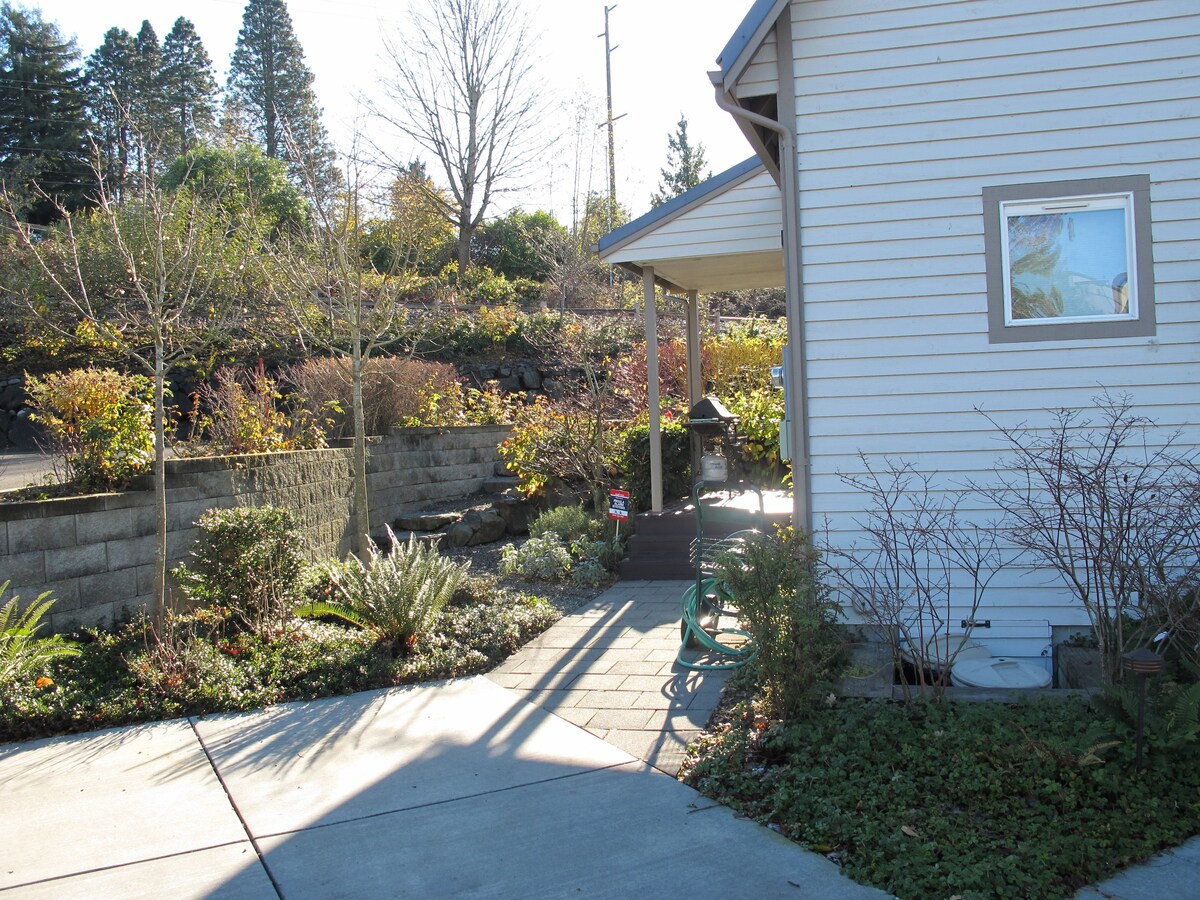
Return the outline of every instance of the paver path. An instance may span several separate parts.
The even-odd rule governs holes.
[[[678,773],[687,744],[703,730],[720,697],[728,672],[693,672],[675,662],[680,644],[680,599],[688,581],[627,581],[613,586],[587,605],[564,618],[486,676],[537,705],[573,723],[672,776]]]

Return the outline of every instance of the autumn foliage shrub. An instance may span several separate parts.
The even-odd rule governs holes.
[[[755,319],[730,325],[720,334],[706,342],[703,368],[706,390],[727,401],[740,391],[752,391],[770,386],[770,368],[781,364],[783,346],[786,342],[785,322]]]
[[[148,377],[124,374],[109,368],[88,368],[26,379],[34,411],[33,419],[45,427],[51,451],[62,457],[68,480],[78,488],[86,490],[111,490],[125,485],[134,477],[148,470],[153,457],[152,383]]]
[[[278,389],[276,381],[267,376],[261,362],[256,369],[243,373],[228,368],[217,370],[211,383],[201,387],[196,396],[196,408],[192,415],[194,432],[206,439],[206,445],[224,452],[236,454],[262,453],[319,448],[325,445],[323,432],[315,417],[302,408],[292,417],[285,410],[287,400]],[[194,451],[197,441],[191,441],[189,449]]]

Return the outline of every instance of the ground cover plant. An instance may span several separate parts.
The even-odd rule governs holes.
[[[747,700],[734,707],[723,724],[703,739],[685,780],[699,790],[841,864],[848,876],[906,898],[1070,897],[1081,887],[1200,832],[1200,743],[1194,738],[1151,748],[1145,770],[1133,769],[1133,740],[1099,708],[1081,700],[1018,704],[943,702],[892,703],[887,701],[840,699],[787,723],[766,720]]]
[[[401,656],[372,632],[329,622],[285,617],[264,630],[232,630],[224,616],[209,609],[170,618],[157,630],[141,617],[113,633],[91,631],[79,636],[77,657],[50,660],[0,689],[0,741],[19,740],[182,716],[252,709],[287,700],[308,699],[486,671],[555,621],[561,613],[547,600],[499,586],[487,578],[469,578]]]

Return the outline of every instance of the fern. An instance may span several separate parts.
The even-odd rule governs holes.
[[[41,594],[21,613],[19,606],[19,598],[16,594],[0,610],[0,685],[12,683],[41,669],[52,660],[59,657],[79,655],[79,650],[58,635],[40,638],[35,635],[42,624],[41,619],[55,602],[48,592]],[[6,580],[0,587],[0,597],[8,590],[10,582]]]
[[[352,558],[344,568],[330,567],[331,587],[336,594],[336,599],[308,603],[296,610],[299,615],[311,617],[331,616],[372,632],[381,640],[390,644],[394,652],[410,648],[418,636],[429,628],[436,614],[451,598],[469,567],[469,563],[460,566],[440,556],[435,549],[416,542],[412,537],[406,545],[398,544],[389,527],[388,532],[394,550],[386,556],[371,544],[367,562]]]

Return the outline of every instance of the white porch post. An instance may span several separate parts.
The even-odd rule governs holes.
[[[646,265],[643,270],[645,337],[650,438],[651,494],[651,511],[661,513],[663,506],[662,450],[661,431],[661,412],[657,334],[657,321],[654,268]]]
[[[701,400],[703,388],[701,366],[701,334],[699,320],[698,291],[689,289],[687,296],[687,355],[688,377],[688,396],[689,408]]]

